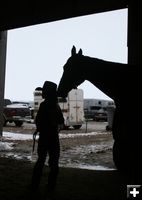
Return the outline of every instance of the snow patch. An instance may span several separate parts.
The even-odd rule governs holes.
[[[94,170],[105,171],[103,170],[107,171],[106,170],[110,171],[113,170],[117,170],[113,168],[110,168],[98,165],[91,165],[79,164],[77,165],[71,164],[66,166],[66,167],[72,168],[78,168],[83,169]],[[60,167],[65,167],[65,166],[60,165],[62,166]]]
[[[61,158],[60,162],[60,166],[65,167],[63,166],[68,167],[79,168],[97,170],[115,170],[103,166],[88,164],[90,163],[85,163],[83,159],[83,162],[77,163],[76,162],[76,158],[79,154],[84,156],[84,158],[85,160],[86,156],[90,155],[93,153],[101,153],[112,149],[112,143],[108,143],[110,144],[103,144],[97,145],[99,144],[93,145],[82,145],[70,149],[65,152],[64,159]],[[33,134],[26,134],[7,132],[3,132],[3,141],[2,140],[0,143],[0,150],[5,157],[11,157],[17,159],[24,159],[34,161],[33,156],[29,155],[31,154],[27,154],[19,153],[19,154],[11,152],[7,152],[5,155],[5,150],[9,151],[13,149],[14,147],[14,143],[7,142],[3,142],[6,141],[14,141],[12,142],[19,140],[24,141],[29,140],[33,140]],[[91,136],[104,134],[106,133],[96,132],[91,132],[89,133],[74,133],[70,134],[60,133],[59,136],[61,139],[68,138],[74,138],[87,136]],[[37,138],[38,140],[38,136],[37,134]]]
[[[33,140],[33,134],[25,134],[17,133],[7,132],[3,132],[3,138],[7,140]],[[63,139],[66,138],[73,138],[82,137],[87,136],[85,137],[90,136],[101,134],[105,134],[104,133],[96,132],[92,132],[90,133],[75,133],[69,134],[61,133],[59,134],[59,138]],[[37,137],[38,139],[38,134]]]
[[[93,136],[98,135],[105,134],[107,133],[95,132],[92,132],[88,133],[75,133],[67,134],[63,133],[59,134],[60,138],[73,138],[82,137],[87,136],[85,137],[89,136]]]
[[[32,140],[33,139],[33,135],[31,134],[23,134],[17,133],[7,132],[3,132],[3,138],[7,140]]]
[[[3,151],[8,150],[8,151],[13,149],[12,145],[13,147],[13,143],[4,142],[0,142],[0,151]]]

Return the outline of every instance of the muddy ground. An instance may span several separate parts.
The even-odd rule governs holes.
[[[60,161],[60,166],[65,167],[83,168],[88,169],[115,169],[112,157],[112,152],[113,140],[111,132],[106,131],[107,122],[101,122],[89,121],[88,123],[83,125],[80,129],[76,130],[72,128],[68,130],[62,130],[60,133],[60,144],[61,148]],[[12,150],[5,150],[1,151],[1,156],[25,160],[31,160],[35,162],[37,158],[36,150],[37,146],[36,142],[34,153],[32,155],[32,150],[33,140],[11,140],[3,137],[3,141],[7,143],[7,141],[12,143]],[[2,130],[5,132],[17,133],[25,135],[32,134],[35,130],[35,124],[25,123],[21,128],[17,127],[13,124],[9,124]]]
[[[52,196],[49,196],[48,190],[46,187],[49,167],[45,165],[39,191],[36,195],[31,194],[29,187],[31,180],[34,164],[37,158],[36,150],[32,157],[31,155],[32,147],[32,134],[35,129],[35,124],[24,124],[20,129],[11,124],[4,128],[3,136],[3,140],[0,145],[5,144],[11,145],[11,149],[6,148],[0,151],[0,200],[66,200],[103,200],[107,199],[112,200],[122,200],[127,198],[127,185],[130,185],[130,178],[121,174],[115,169],[112,157],[112,151],[113,141],[111,132],[106,131],[107,122],[98,122],[90,121],[86,130],[86,125],[84,124],[81,129],[77,130],[69,129],[71,130],[64,130],[60,132],[61,153],[60,160],[60,171],[56,188]],[[18,135],[19,139],[22,135],[25,140],[16,139]]]

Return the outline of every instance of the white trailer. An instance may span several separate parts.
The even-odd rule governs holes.
[[[59,104],[63,113],[63,115],[65,120],[65,124],[66,128],[70,127],[71,126],[76,129],[79,129],[82,125],[84,122],[84,107],[83,94],[83,90],[81,89],[74,89],[70,91],[66,99],[60,98],[59,99]]]
[[[63,114],[65,121],[65,128],[74,127],[72,128],[77,129],[81,128],[81,127],[84,122],[84,105],[83,94],[83,90],[81,89],[74,89],[70,91],[67,97],[68,98],[58,98],[58,102]],[[39,88],[34,91],[34,117],[35,117],[39,107],[40,103],[43,101],[42,96],[42,92]]]
[[[84,99],[84,107],[85,117],[88,119],[93,119],[95,120],[97,112],[98,114],[99,112],[99,111],[103,109],[105,113],[106,111],[108,106],[110,106],[114,105],[114,101],[112,100],[96,99]]]

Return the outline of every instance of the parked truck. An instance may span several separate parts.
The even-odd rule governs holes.
[[[63,114],[65,121],[65,128],[67,129],[70,127],[74,127],[72,128],[77,129],[81,128],[81,127],[84,122],[84,111],[83,90],[81,89],[74,89],[70,91],[67,97],[68,98],[58,98],[58,102]],[[35,117],[39,108],[40,103],[43,101],[42,96],[42,91],[40,87],[39,87],[35,89],[34,94],[34,117]]]
[[[16,126],[20,127],[25,122],[30,122],[31,118],[31,113],[29,108],[28,107],[21,104],[13,104],[10,99],[4,99],[3,117],[3,126],[7,126],[5,125],[9,122],[10,123],[14,122]]]

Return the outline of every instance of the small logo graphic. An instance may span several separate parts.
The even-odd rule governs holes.
[[[128,200],[130,197],[131,199],[135,199],[135,200],[139,198],[141,194],[140,193],[140,189],[141,185],[127,185],[127,196]]]

